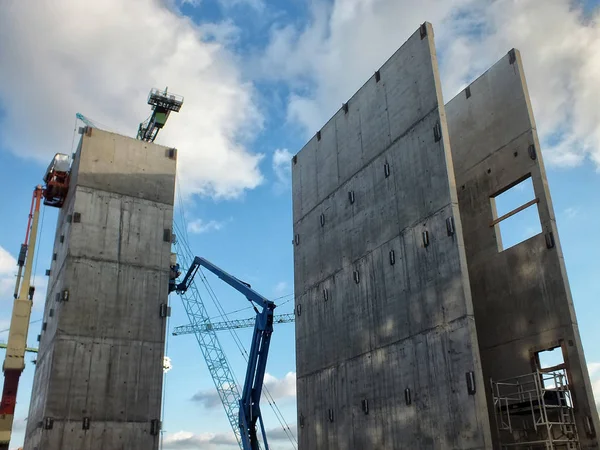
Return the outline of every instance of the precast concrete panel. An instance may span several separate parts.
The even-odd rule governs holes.
[[[163,364],[166,321],[160,306],[167,306],[176,161],[176,150],[95,129],[86,128],[73,161],[69,192],[58,218],[49,282],[24,448],[36,450],[158,449],[161,411]]]
[[[292,160],[297,374],[299,448],[303,450],[372,449],[488,449],[492,446],[485,394],[486,388],[481,370],[460,216],[431,24],[425,23],[367,82],[304,147]]]
[[[537,352],[556,347],[561,347],[572,395],[578,437],[583,449],[598,448],[598,416],[578,329],[540,147],[525,79],[520,53],[514,49],[447,104],[446,108],[470,280],[484,379],[500,380],[519,376],[541,369],[535,357]],[[532,181],[535,199],[531,209],[536,210],[542,232],[507,249],[502,243],[499,227],[494,221],[501,219],[495,209],[495,197],[526,178]],[[490,390],[487,390],[490,418],[494,422],[494,408]],[[538,435],[530,434],[528,440],[540,439]],[[498,446],[499,435],[494,435],[494,442]],[[520,234],[526,230],[514,230]]]

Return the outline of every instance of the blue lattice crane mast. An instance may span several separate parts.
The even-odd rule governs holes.
[[[183,97],[179,95],[168,93],[168,87],[163,91],[153,87],[148,97],[148,104],[152,106],[152,114],[147,120],[139,125],[137,139],[149,142],[154,142],[159,130],[163,128],[169,116],[170,112],[179,112],[183,104]]]
[[[262,296],[252,289],[250,285],[227,273],[204,258],[195,257],[182,282],[171,288],[182,295],[187,291],[200,267],[204,267],[213,273],[226,283],[244,295],[253,305],[256,315],[254,331],[248,361],[248,365],[242,393],[239,403],[239,427],[241,434],[242,446],[244,450],[260,450],[257,430],[257,421],[260,426],[263,438],[262,442],[264,446],[263,450],[269,450],[260,407],[260,400],[262,392],[268,354],[273,327],[273,312],[276,307],[275,303]],[[260,312],[257,307],[261,308]]]

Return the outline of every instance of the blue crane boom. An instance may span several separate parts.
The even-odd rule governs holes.
[[[193,334],[197,332],[202,333],[206,333],[212,331],[221,331],[233,329],[249,328],[254,327],[255,322],[255,318],[247,318],[245,319],[234,319],[226,321],[218,322],[203,323],[199,325],[195,325],[191,324],[178,326],[173,329],[172,335],[175,336]],[[273,315],[273,324],[279,324],[295,322],[295,313],[285,313],[287,314]]]
[[[276,306],[274,302],[267,299],[252,289],[250,285],[229,274],[204,258],[195,257],[185,276],[181,282],[175,286],[175,291],[181,295],[187,291],[200,267],[205,267],[226,283],[241,293],[253,304],[256,315],[255,325],[249,354],[247,371],[241,397],[239,403],[239,427],[241,434],[243,450],[260,450],[256,424],[260,425],[263,438],[264,450],[269,450],[263,420],[260,408],[260,400],[262,392],[268,354],[273,327],[273,312]],[[260,312],[257,307],[261,308]]]
[[[231,427],[241,450],[242,442],[239,424],[239,401],[241,397],[238,384],[219,340],[216,332],[209,327],[211,321],[199,291],[194,280],[188,284],[188,291],[179,293],[183,305],[191,325],[199,328],[204,326],[208,327],[205,332],[193,331],[200,348]],[[184,267],[192,267],[193,256],[187,247],[181,245],[179,257]],[[176,279],[180,276],[179,266],[176,262],[171,268],[169,287],[169,292],[174,292],[177,285]]]

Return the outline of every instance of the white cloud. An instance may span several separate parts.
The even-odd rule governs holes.
[[[284,281],[281,281],[276,284],[274,288],[274,292],[275,296],[281,296],[287,294],[287,292],[289,288],[288,283]]]
[[[6,250],[0,246],[0,302],[7,302],[10,306],[7,308],[0,308],[0,311],[5,312],[8,319],[12,311],[12,304],[14,297],[14,290],[16,279],[16,275],[18,267],[16,259]],[[33,311],[43,311],[45,302],[48,284],[48,278],[43,274],[36,274],[31,280],[31,285],[35,287],[33,306]],[[4,329],[3,328],[0,322],[0,329]]]
[[[6,343],[6,342],[8,338],[8,331],[10,324],[10,319],[9,317],[7,318],[0,318],[0,342]]]
[[[589,373],[591,380],[592,388],[596,404],[600,409],[600,363],[589,363],[588,366]]]
[[[272,158],[272,167],[276,178],[275,185],[276,192],[282,192],[289,188],[291,181],[291,160],[294,155],[286,149],[276,149]]]
[[[168,449],[190,450],[194,449],[209,450],[234,447],[238,447],[238,443],[233,433],[201,433],[197,434],[185,431],[180,431],[175,433],[167,433],[163,443],[163,448]]]
[[[219,0],[219,3],[226,8],[230,8],[243,6],[247,6],[252,8],[259,12],[264,10],[265,6],[264,0]]]
[[[181,6],[188,5],[192,7],[197,7],[201,5],[202,1],[203,0],[179,0],[179,3]]]
[[[138,124],[151,114],[146,101],[149,88],[169,86],[169,90],[186,97],[181,112],[172,115],[165,129],[160,132],[156,142],[179,148],[178,167],[182,192],[230,198],[259,185],[263,180],[258,166],[263,156],[249,152],[246,146],[263,126],[262,115],[255,106],[253,86],[245,80],[232,52],[217,39],[207,43],[202,40],[231,35],[232,25],[224,23],[219,33],[218,26],[197,27],[188,19],[177,14],[167,1],[147,0],[88,2],[73,2],[69,0],[42,0],[33,8],[26,2],[10,0],[4,3],[0,21],[0,102],[3,111],[1,144],[15,154],[34,158],[45,164],[55,151],[67,152],[71,143],[75,112],[79,111],[95,121],[123,134],[135,135]]]
[[[2,247],[0,247],[0,274],[5,274],[14,273],[17,263],[16,259],[6,250]]]
[[[268,373],[265,374],[264,380],[264,384],[271,395],[276,401],[282,399],[296,397],[296,372],[288,372],[284,377],[280,379],[273,376]]]
[[[0,299],[4,300],[13,298],[13,296],[16,270],[17,268],[17,261],[10,253],[0,246]]]
[[[274,441],[282,441],[289,442],[289,434],[290,432],[293,436],[297,436],[297,428],[295,424],[291,424],[287,432],[282,427],[274,428],[266,430],[267,437],[269,442]]]
[[[266,372],[264,379],[264,385],[275,401],[296,396],[296,372],[288,372],[284,377],[280,379],[271,375]],[[202,390],[192,396],[191,400],[199,403],[204,407],[208,409],[216,408],[220,408],[222,404],[216,389],[211,389]],[[239,392],[243,391],[242,390],[241,386],[238,391]]]
[[[225,226],[227,222],[222,222],[214,220],[206,221],[199,219],[194,219],[188,223],[187,228],[187,232],[194,234],[201,234],[212,231],[219,231]]]
[[[569,207],[565,209],[564,212],[565,217],[569,219],[573,219],[577,217],[580,213],[580,208],[578,207]]]
[[[235,25],[232,20],[226,20],[218,23],[205,23],[198,26],[205,40],[213,40],[224,45],[231,45],[239,40],[241,29]]]
[[[450,0],[446,1],[424,0],[417,4],[409,0],[335,0],[330,7],[318,1],[313,8],[312,22],[304,28],[288,25],[273,28],[270,43],[262,62],[263,77],[287,80],[294,89],[288,108],[288,118],[299,122],[311,136],[425,20],[434,24],[446,101],[514,47],[521,50],[534,112],[548,163],[562,166],[577,165],[589,157],[600,168],[600,91],[600,15],[597,11],[594,18],[585,18],[581,9],[569,0]]]
[[[204,408],[211,409],[221,407],[222,403],[216,389],[208,389],[197,392],[193,395],[191,399],[192,401],[200,403]]]

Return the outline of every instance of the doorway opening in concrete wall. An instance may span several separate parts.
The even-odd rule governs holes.
[[[531,175],[529,174],[507,186],[490,198],[493,217],[491,226],[495,228],[498,250],[502,251],[512,247],[542,232],[538,208],[539,199],[535,195]]]

